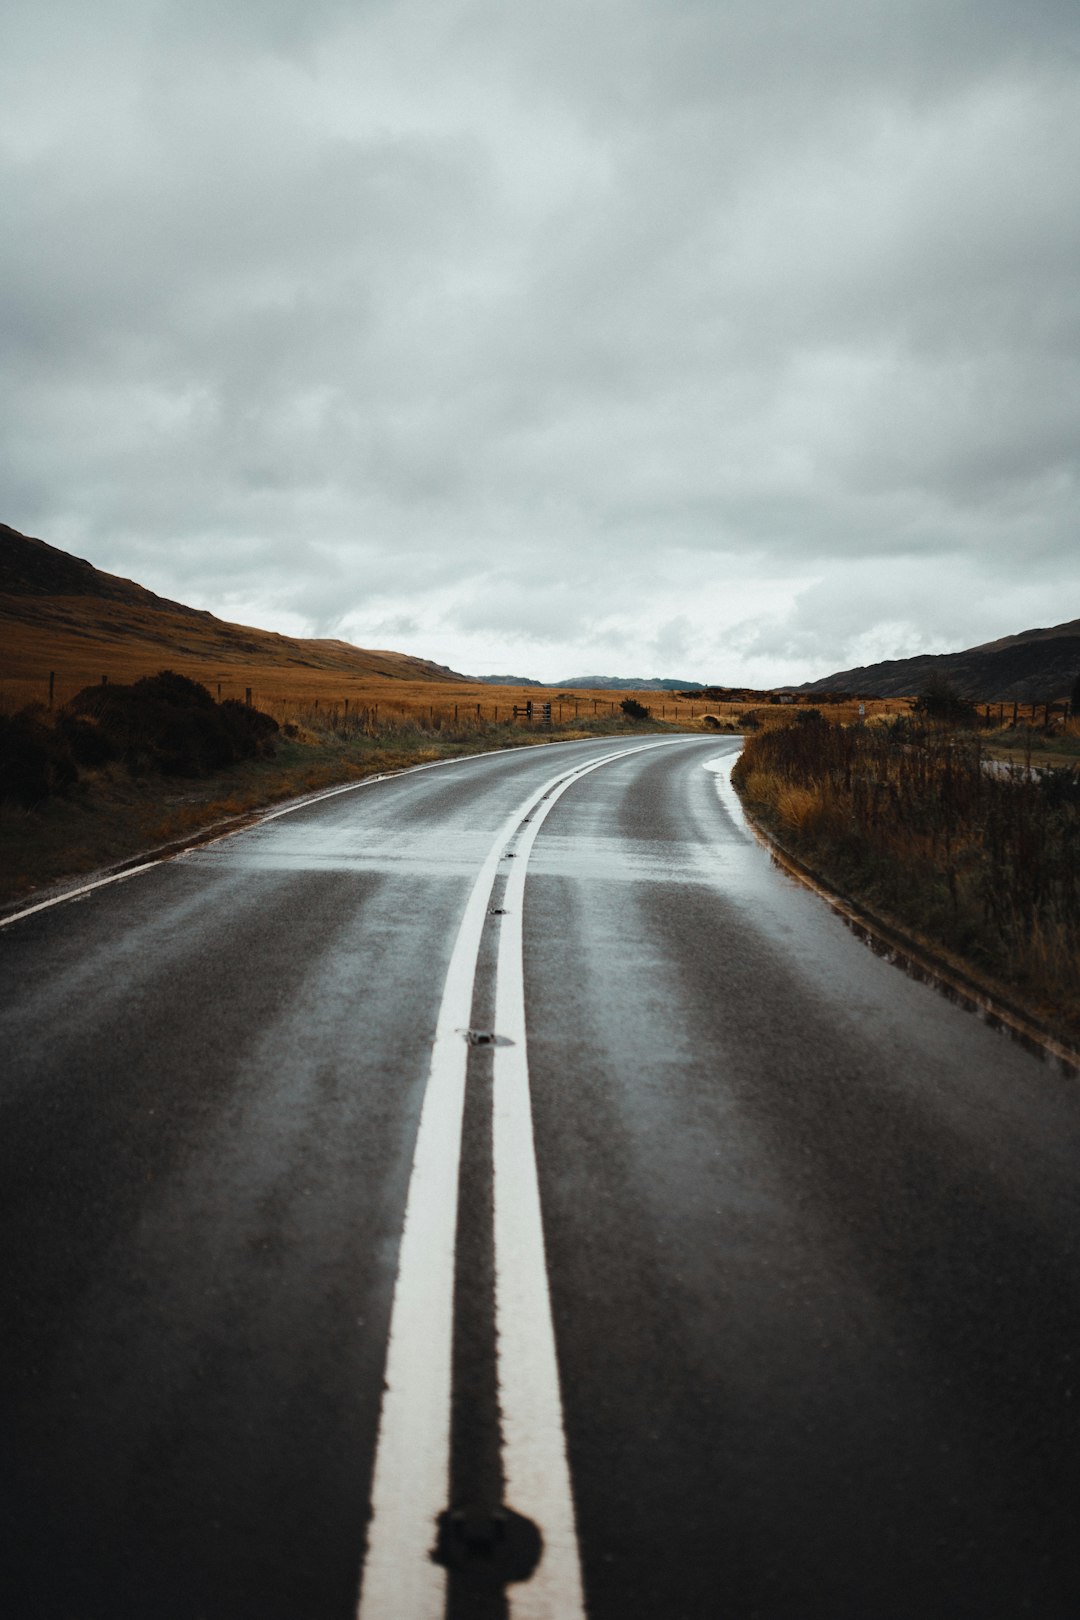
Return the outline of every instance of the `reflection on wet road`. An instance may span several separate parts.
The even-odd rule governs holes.
[[[377,1468],[393,1598],[367,1599],[391,1620],[760,1616],[765,1620],[1068,1616],[1079,1613],[1080,1355],[1080,1091],[1070,1079],[869,950],[825,904],[777,869],[746,829],[727,777],[735,741],[642,738],[535,748],[392,778],[298,810],[0,931],[5,1285],[10,1314],[2,1356],[7,1546],[0,1573],[3,1612],[40,1616],[343,1620],[358,1613]],[[403,1225],[433,1219],[409,1308]],[[396,1365],[421,1381],[387,1441]],[[432,1500],[410,1516],[394,1481],[431,1479]],[[391,1321],[409,1353],[387,1367]]]

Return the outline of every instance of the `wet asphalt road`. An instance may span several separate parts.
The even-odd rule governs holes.
[[[595,1620],[889,1620],[893,1617],[1074,1617],[1080,1613],[1080,1085],[875,956],[817,899],[775,869],[741,824],[722,771],[733,741],[689,738],[614,760],[571,785],[544,820],[526,868],[524,962],[533,1125],[568,1454],[588,1615]],[[403,1214],[442,987],[465,900],[501,823],[558,771],[626,747],[615,738],[458,762],[339,795],[0,930],[0,1179],[5,1315],[0,1376],[3,1539],[0,1611],[32,1620],[341,1620],[356,1614]],[[493,1502],[501,1492],[491,1249],[491,1054],[470,1057],[461,1160],[448,1503]],[[527,1615],[526,1601],[454,1574],[446,1596],[450,1620]],[[480,950],[472,1023],[491,1023],[498,918],[490,918]]]

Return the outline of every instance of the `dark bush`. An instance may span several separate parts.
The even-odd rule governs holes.
[[[273,757],[275,751],[272,739],[279,731],[278,723],[270,716],[264,712],[244,704],[235,699],[225,699],[220,706],[220,711],[231,733],[246,757],[251,753]]]
[[[170,670],[128,685],[107,685],[84,688],[67,706],[72,716],[93,724],[132,771],[155,770],[167,775],[204,776],[246,758],[273,751],[270,739],[278,728],[272,717],[230,699],[219,706],[204,686]]]
[[[66,743],[77,765],[93,768],[118,758],[118,751],[114,743],[100,725],[91,719],[62,710],[57,717],[56,730]]]
[[[963,696],[953,684],[943,677],[932,675],[926,679],[912,707],[912,712],[943,723],[955,725],[974,725],[978,719],[975,705]]]
[[[622,700],[620,706],[624,715],[631,720],[644,720],[650,718],[650,710],[633,697],[627,697]]]
[[[1036,779],[1045,801],[1052,805],[1070,806],[1075,809],[1080,809],[1080,772],[1070,766],[1045,769]]]
[[[0,801],[14,802],[28,808],[41,802],[52,794],[63,792],[77,780],[77,770],[66,740],[39,718],[40,709],[35,705],[10,716],[0,714]]]

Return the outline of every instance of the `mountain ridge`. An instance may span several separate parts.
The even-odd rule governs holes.
[[[668,678],[627,678],[590,675],[568,678],[555,684],[561,689],[577,690],[642,691],[672,692],[679,691],[703,691],[702,683]]]
[[[946,679],[965,697],[977,702],[1056,702],[1068,697],[1080,668],[1080,619],[1011,635],[954,653],[922,654],[840,671],[786,690],[810,693],[840,691],[885,697],[914,696],[929,678]]]

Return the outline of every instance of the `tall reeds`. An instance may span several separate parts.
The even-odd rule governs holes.
[[[807,712],[793,724],[749,736],[734,777],[749,805],[783,844],[847,893],[959,955],[1039,1005],[1043,1013],[1074,1032],[1080,1031],[1080,774],[1072,768],[1040,771],[987,759],[978,734],[908,716],[883,724],[838,726]]]

